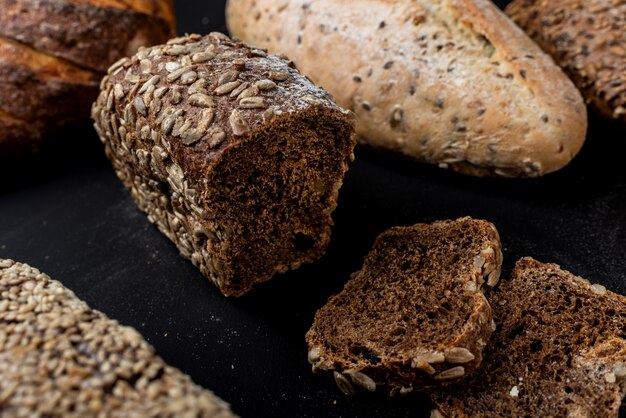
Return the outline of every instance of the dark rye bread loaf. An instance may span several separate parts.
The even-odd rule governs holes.
[[[618,120],[626,126],[626,2],[622,0],[514,0],[506,9],[507,14],[529,34],[545,51],[551,55],[570,77],[581,91],[587,103],[604,116]]]
[[[240,296],[275,275],[316,259],[323,254],[330,238],[331,215],[337,204],[338,192],[355,147],[353,114],[335,105],[327,93],[299,74],[291,62],[230,39],[225,35],[214,33],[204,37],[196,35],[172,40],[166,45],[143,50],[138,54],[111,67],[92,113],[98,131],[117,173],[141,208],[166,236],[176,243],[182,255],[188,258],[226,295]]]
[[[121,58],[135,53],[139,47],[164,42],[175,34],[172,0],[0,0],[0,157],[11,156],[38,149],[45,140],[60,128],[75,124],[83,124],[89,121],[89,110],[99,91],[98,86],[108,67]]]
[[[473,372],[481,363],[483,349],[493,329],[491,308],[482,292],[483,285],[494,286],[499,278],[502,256],[498,233],[492,223],[462,217],[458,220],[391,228],[378,237],[361,270],[353,275],[339,294],[334,296],[316,313],[314,323],[306,336],[309,349],[309,362],[317,369],[333,371],[337,384],[344,393],[350,394],[359,389],[373,391],[378,388],[390,394],[403,394],[429,386],[457,380]]]
[[[59,282],[27,265],[8,260],[0,260],[0,399],[0,415],[4,417],[77,417],[186,417],[225,418],[234,417],[227,404],[208,391],[194,384],[188,376],[164,363],[154,352],[153,348],[132,328],[123,326],[99,312],[90,308]]]
[[[488,295],[498,327],[485,351],[483,365],[475,374],[461,383],[432,392],[432,399],[440,410],[432,412],[431,417],[617,417],[625,387],[626,365],[626,298],[608,291],[602,285],[592,285],[585,280],[561,269],[556,264],[543,264],[530,258],[523,258],[518,262],[511,279],[501,281],[498,289]]]

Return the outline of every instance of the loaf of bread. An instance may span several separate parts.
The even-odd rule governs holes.
[[[139,47],[164,42],[174,34],[174,19],[172,1],[130,0],[0,0],[0,157],[35,150],[55,131],[64,126],[88,122],[91,105],[98,95],[98,86],[108,67],[121,58],[136,52]]]
[[[626,122],[626,3],[622,0],[514,0],[506,9],[507,14],[529,34],[564,70],[572,79],[582,92],[585,99],[594,109],[604,116]]]
[[[466,174],[534,177],[560,169],[578,153],[585,139],[587,127],[586,110],[580,94],[572,83],[543,51],[488,0],[424,0],[402,1],[374,0],[229,0],[227,11],[228,25],[232,34],[256,46],[269,48],[270,52],[285,54],[295,61],[299,69],[334,95],[340,105],[350,108],[358,115],[357,135],[361,142],[380,149],[401,153],[421,161],[438,164]]]
[[[314,323],[306,336],[309,349],[308,359],[314,370],[332,371],[339,388],[346,394],[352,394],[357,390],[379,391],[392,394],[404,394],[431,386],[452,382],[471,374],[481,363],[483,350],[493,330],[492,311],[482,291],[484,286],[494,286],[499,278],[502,258],[499,236],[494,226],[486,221],[463,218],[455,221],[445,221],[390,229],[378,237],[361,270],[353,275],[339,294],[334,296],[316,313]]]
[[[30,266],[8,260],[0,260],[0,390],[0,414],[4,417],[69,417],[192,417],[221,418],[234,417],[228,405],[212,393],[194,384],[188,376],[164,363],[154,352],[153,348],[132,328],[123,326],[88,306],[60,283]]]
[[[97,129],[119,177],[131,191],[139,206],[167,237],[176,243],[182,255],[188,258],[226,295],[239,296],[249,291],[256,284],[322,256],[330,239],[331,215],[337,204],[338,191],[353,155],[354,140],[354,115],[334,104],[329,95],[298,73],[293,64],[286,60],[249,47],[220,33],[214,33],[203,38],[197,35],[174,39],[167,44],[142,50],[132,58],[121,61],[110,68],[92,115]]]
[[[518,262],[511,279],[501,281],[498,289],[488,295],[498,328],[485,350],[483,363],[476,373],[461,383],[441,389],[433,389],[431,396],[438,409],[432,412],[431,417],[481,417],[488,418],[511,417],[617,417],[626,386],[626,344],[624,332],[626,328],[626,298],[606,290],[602,285],[592,284],[581,278],[562,270],[556,264],[542,264],[528,257]]]

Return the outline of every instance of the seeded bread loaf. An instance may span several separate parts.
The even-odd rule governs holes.
[[[172,1],[127,0],[0,0],[0,126],[9,128],[0,130],[0,156],[13,155],[37,149],[49,134],[62,126],[88,122],[90,106],[97,96],[99,83],[110,65],[121,58],[134,53],[141,46],[164,42],[175,33]]]
[[[483,364],[477,372],[461,383],[432,391],[432,399],[439,409],[432,412],[431,417],[581,417],[617,417],[626,384],[626,344],[624,331],[626,327],[626,298],[608,291],[602,285],[592,285],[585,280],[561,269],[558,265],[540,263],[530,258],[524,258],[518,262],[510,280],[501,280],[498,290],[488,295],[498,328],[485,350]]]
[[[228,0],[227,19],[231,33],[252,44],[285,54],[295,61],[300,70],[333,94],[340,105],[351,108],[358,116],[357,132],[361,142],[382,149],[401,153],[425,162],[436,163],[467,174],[534,177],[560,169],[577,154],[585,138],[587,126],[586,110],[579,92],[548,56],[488,0],[424,0],[404,1],[372,0]]]
[[[626,122],[626,2],[618,0],[514,0],[506,9],[507,14],[529,34],[545,51],[549,53],[571,78],[582,92],[587,102],[603,115]]]
[[[494,286],[499,278],[502,256],[498,233],[492,223],[468,218],[456,220],[392,228],[378,237],[361,270],[353,275],[339,294],[334,296],[316,313],[313,325],[306,335],[309,351],[308,359],[315,370],[332,371],[339,388],[346,394],[352,394],[358,389],[373,391],[378,389],[391,394],[404,394],[436,384],[442,384],[457,380],[473,372],[481,363],[483,350],[493,330],[492,311],[482,291],[483,285]]]
[[[296,268],[321,256],[330,240],[331,214],[336,207],[338,192],[355,147],[353,114],[335,105],[327,93],[298,73],[290,62],[232,40],[222,34],[215,33],[203,38],[196,35],[172,40],[166,45],[142,50],[138,54],[111,67],[93,112],[96,127],[119,177],[129,189],[140,207],[167,237],[175,242],[183,256],[190,259],[225,295],[240,296],[277,273]]]
[[[27,265],[7,260],[0,260],[0,386],[0,415],[9,417],[179,417],[184,416],[222,418],[233,417],[228,405],[211,393],[194,384],[188,376],[164,363],[154,352],[153,348],[132,328],[123,326],[99,312],[90,308],[59,282]]]

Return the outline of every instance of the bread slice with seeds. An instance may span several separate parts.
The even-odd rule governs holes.
[[[371,391],[378,390],[392,394],[403,394],[429,386],[448,383],[472,373],[481,363],[483,349],[493,329],[492,312],[482,291],[484,286],[493,287],[498,281],[502,259],[498,232],[491,223],[466,217],[458,220],[391,228],[378,237],[361,270],[355,273],[339,294],[334,296],[316,313],[313,325],[306,335],[309,351],[308,359],[314,370],[332,371],[337,384],[344,393],[350,394],[360,389]]]
[[[250,47],[218,32],[204,37],[194,35],[170,40],[168,44],[144,49],[132,58],[120,61],[110,68],[98,100],[91,111],[97,129],[118,175],[151,221],[226,295],[241,296],[257,284],[322,256],[330,239],[331,215],[337,204],[338,192],[353,155],[354,140],[354,114],[336,105],[328,94],[301,75],[290,61]]]
[[[170,417],[235,418],[228,405],[212,393],[194,384],[188,376],[164,363],[136,330],[122,325],[91,308],[60,283],[30,266],[9,260],[0,260],[0,390],[0,414],[4,417],[113,417]]]
[[[530,258],[522,258],[517,264],[510,280],[502,280],[497,290],[489,294],[489,300],[493,308],[497,329],[485,351],[483,365],[475,374],[459,384],[432,391],[431,396],[438,409],[430,415],[436,417],[501,417],[505,416],[554,417],[617,417],[626,386],[626,298],[606,290],[603,286],[589,282],[566,271],[554,264],[544,264]]]

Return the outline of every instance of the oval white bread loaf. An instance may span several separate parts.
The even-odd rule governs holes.
[[[467,174],[536,177],[562,168],[578,153],[585,139],[587,124],[586,110],[580,94],[573,84],[544,52],[488,0],[395,1],[383,0],[228,0],[227,15],[229,29],[233,35],[272,52],[286,54],[296,63],[301,71],[332,93],[340,104],[353,110],[359,118],[358,133],[361,142],[377,148],[401,153],[421,161],[438,164]]]

